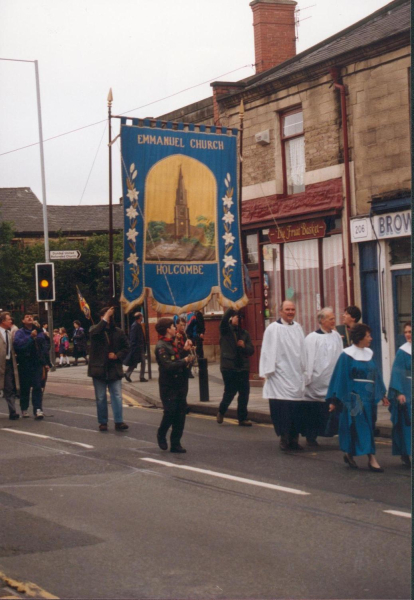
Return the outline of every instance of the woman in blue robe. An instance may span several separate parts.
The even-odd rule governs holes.
[[[391,420],[393,425],[392,432],[392,455],[401,456],[402,461],[407,467],[411,466],[410,456],[411,454],[411,402],[412,398],[411,383],[411,323],[406,323],[404,327],[404,335],[406,339],[406,343],[399,348],[396,355],[392,369],[389,391],[388,397],[391,403],[389,408],[391,415]]]
[[[373,359],[373,353],[369,346],[372,340],[370,327],[361,323],[354,326],[351,330],[350,334],[352,345],[344,350],[338,360],[331,378],[326,400],[329,404],[329,412],[337,410],[339,414],[339,438],[340,448],[344,453],[344,461],[349,467],[354,469],[358,468],[353,456],[368,455],[368,469],[374,472],[383,472],[375,457],[375,451],[374,430],[377,410],[376,405],[382,400],[385,405],[389,404],[385,396],[386,390],[380,373],[376,364]]]

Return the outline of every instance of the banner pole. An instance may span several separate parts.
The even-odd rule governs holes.
[[[244,120],[244,103],[242,98],[241,100],[239,110],[239,129],[240,133],[239,142],[239,223],[241,240],[242,260],[243,265],[247,264],[246,263],[246,251],[245,238],[243,234],[242,227],[242,185],[243,163],[243,142]],[[244,268],[242,276],[244,280]]]
[[[111,121],[111,112],[113,97],[112,92],[112,88],[110,88],[107,99],[108,103],[108,123],[109,141],[108,145],[109,155],[109,284],[110,298],[112,299],[115,294],[114,286],[113,259],[113,225],[112,202],[112,144]]]

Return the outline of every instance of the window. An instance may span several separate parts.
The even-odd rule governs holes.
[[[252,234],[248,234],[246,237],[247,257],[247,267],[249,271],[255,271],[259,269],[258,260],[258,242],[257,233]]]
[[[289,195],[301,192],[305,190],[304,180],[305,170],[305,153],[303,129],[303,113],[301,109],[297,109],[281,115],[282,156],[284,171],[284,193]]]

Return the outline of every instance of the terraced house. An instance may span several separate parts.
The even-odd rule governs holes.
[[[403,323],[411,318],[411,255],[410,38],[410,0],[395,0],[373,14],[300,54],[295,53],[295,2],[291,0],[254,0],[250,2],[254,25],[256,75],[234,83],[214,82],[211,97],[162,116],[166,120],[239,127],[241,100],[244,104],[242,217],[251,287],[246,326],[252,334],[257,350],[254,357],[257,362],[264,329],[278,314],[277,306],[284,297],[296,302],[298,319],[307,334],[315,328],[315,312],[324,305],[332,305],[339,318],[346,304],[362,305],[363,320],[373,328],[373,347],[386,379],[397,348],[400,344]]]

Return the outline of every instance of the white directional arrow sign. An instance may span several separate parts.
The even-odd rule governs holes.
[[[62,251],[50,251],[50,259],[53,260],[68,260],[79,259],[81,256],[81,252],[78,250],[64,250]]]

